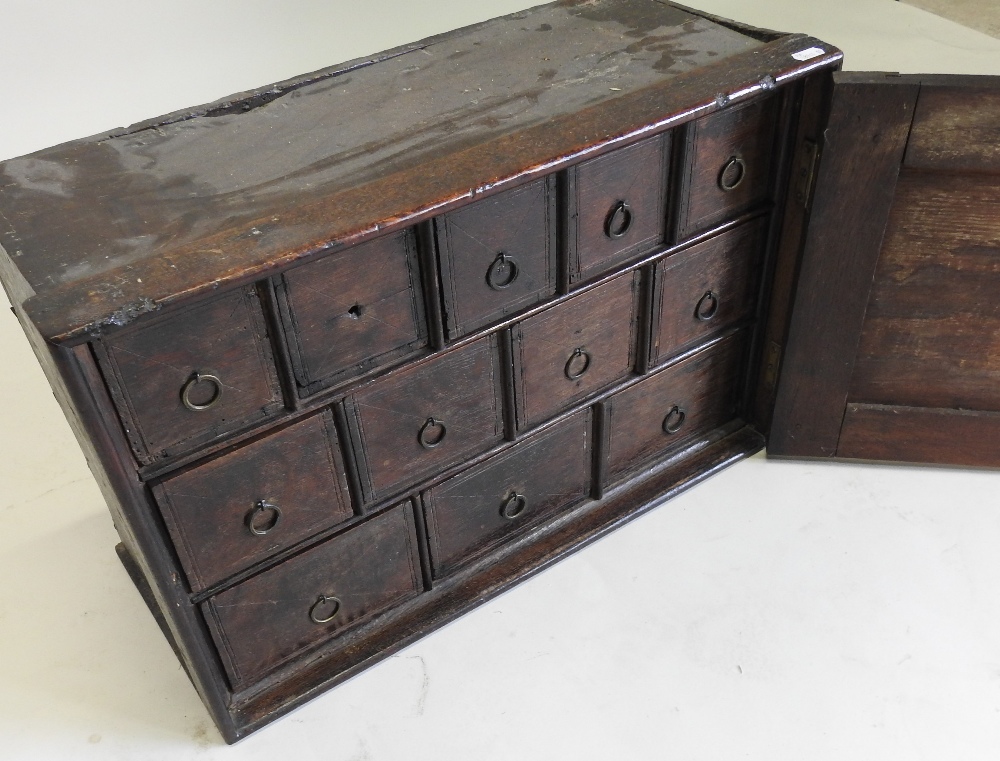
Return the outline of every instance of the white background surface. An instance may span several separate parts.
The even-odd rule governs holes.
[[[98,490],[13,316],[0,313],[0,400],[0,759],[477,759],[711,759],[992,759],[1000,752],[1000,474],[961,470],[766,461],[761,455],[738,465],[231,748],[226,748],[114,554],[115,534]],[[6,158],[267,83],[524,7],[525,2],[176,2],[165,4],[0,0],[0,73],[3,85],[0,158]],[[811,33],[846,50],[848,68],[1000,74],[1000,42],[891,0],[842,0],[838,2],[688,0],[700,8],[771,28]]]

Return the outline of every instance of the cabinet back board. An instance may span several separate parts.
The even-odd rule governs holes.
[[[435,628],[770,442],[776,453],[899,459],[886,434],[885,410],[908,409],[911,429],[932,414],[963,435],[1000,415],[985,386],[997,373],[989,346],[992,220],[995,120],[965,106],[963,85],[836,80],[841,53],[813,38],[754,30],[658,0],[603,0],[546,5],[193,109],[0,164],[0,277],[102,486],[121,538],[120,555],[227,741],[235,741]],[[840,123],[870,143],[863,168],[873,197],[856,207],[838,197],[861,164],[821,138]],[[923,302],[928,288],[982,316],[978,338]],[[852,248],[818,232],[848,218],[865,243]],[[979,143],[952,151],[955,111]],[[923,342],[915,350],[899,337],[916,319]],[[919,256],[943,246],[953,254],[942,264]],[[927,198],[939,200],[944,222],[931,224]],[[935,382],[917,383],[930,360]],[[971,355],[957,370],[949,351]],[[992,82],[976,92],[990,104]]]

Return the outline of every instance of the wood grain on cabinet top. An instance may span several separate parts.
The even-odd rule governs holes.
[[[456,206],[481,193],[490,193],[686,119],[722,108],[819,67],[835,66],[842,54],[826,45],[821,56],[801,63],[790,56],[817,41],[797,34],[769,42],[657,0],[574,0],[546,5],[128,128],[51,148],[0,164],[0,242],[7,255],[8,285],[44,337],[55,342],[78,341],[174,303],[255,278],[337,246],[352,243]]]

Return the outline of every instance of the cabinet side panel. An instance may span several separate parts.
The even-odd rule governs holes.
[[[13,309],[25,332],[107,502],[116,528],[134,565],[130,572],[138,572],[148,586],[151,597],[140,588],[147,603],[158,608],[163,620],[154,612],[197,690],[227,742],[238,740],[237,730],[227,707],[229,694],[220,688],[220,668],[197,611],[189,604],[179,568],[166,550],[151,517],[152,509],[144,489],[134,472],[136,466],[88,345],[66,348],[49,345],[19,307]]]
[[[772,420],[769,452],[780,455],[829,457],[835,455],[867,301],[919,89],[915,83],[895,83],[882,75],[834,75],[835,85],[806,239]]]

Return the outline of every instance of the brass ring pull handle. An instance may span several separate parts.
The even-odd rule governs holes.
[[[507,520],[513,520],[519,517],[524,511],[527,504],[525,496],[516,492],[511,492],[501,507],[500,511],[500,515]]]
[[[419,430],[418,437],[418,441],[423,448],[428,449],[432,449],[438,446],[444,439],[447,432],[447,428],[443,422],[432,417],[429,417]],[[433,431],[437,431],[437,436],[433,435]]]
[[[512,285],[517,280],[519,273],[519,266],[514,258],[502,252],[500,252],[491,264],[486,273],[486,281],[490,288],[497,291],[505,289]]]
[[[279,506],[265,499],[257,501],[254,507],[246,514],[245,523],[250,533],[254,536],[265,536],[277,527],[282,515]],[[266,522],[257,522],[262,516],[267,516]]]
[[[335,618],[341,607],[341,601],[337,597],[321,594],[313,605],[309,608],[309,616],[312,621],[317,624],[324,624],[330,622]],[[326,616],[322,615],[323,608],[329,612]]]
[[[662,427],[664,432],[669,435],[675,434],[680,430],[684,423],[686,418],[686,414],[685,410],[677,405],[674,405],[667,414],[663,420]]]
[[[626,235],[632,225],[633,219],[633,213],[629,204],[625,201],[620,201],[612,207],[607,216],[605,222],[604,229],[606,236],[612,239],[617,239]]]
[[[731,156],[720,171],[718,179],[718,184],[721,190],[725,192],[729,192],[737,188],[742,182],[746,175],[746,164],[743,159],[737,156]]]
[[[695,310],[694,315],[699,321],[708,322],[717,314],[720,303],[717,295],[713,291],[709,290],[698,300]]]
[[[206,374],[196,371],[184,384],[181,391],[181,401],[187,409],[193,411],[201,411],[209,409],[217,404],[223,396],[223,385],[220,379],[214,375]],[[201,403],[195,403],[191,398],[191,393],[195,387],[203,383],[210,384],[213,388],[213,394],[207,402]]]
[[[566,363],[564,369],[565,376],[570,380],[576,380],[582,377],[588,371],[592,361],[592,356],[589,352],[582,348],[575,348]],[[582,364],[580,361],[582,357]]]

